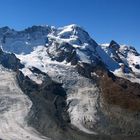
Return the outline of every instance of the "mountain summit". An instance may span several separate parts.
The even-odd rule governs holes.
[[[0,139],[5,140],[44,140],[42,139],[51,140],[49,139],[58,140],[89,140],[93,139],[110,140],[122,139],[137,138],[140,134],[139,127],[140,129],[140,55],[133,46],[121,45],[113,40],[108,44],[99,44],[82,28],[77,25],[73,24],[64,27],[56,28],[52,26],[33,26],[21,31],[17,31],[8,27],[0,28],[0,73],[0,91],[0,112],[1,110],[0,118]]]

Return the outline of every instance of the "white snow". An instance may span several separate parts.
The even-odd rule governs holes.
[[[109,70],[113,71],[119,68],[120,67],[118,63],[111,58],[99,45],[96,49],[96,50],[104,63],[106,64],[109,69]]]
[[[109,43],[104,43],[99,45],[103,47],[103,48],[107,48],[109,45]]]
[[[95,125],[97,120],[98,120],[97,113],[97,108],[96,110],[97,104],[97,100],[98,96],[97,95],[99,91],[98,92],[98,88],[93,85],[93,87],[91,88],[86,87],[80,88],[78,89],[77,93],[73,94],[69,94],[68,97],[68,103],[70,100],[74,104],[74,101],[77,102],[76,105],[75,105],[71,105],[68,110],[69,114],[70,114],[71,122],[73,125],[77,127],[81,130],[87,133],[92,134],[96,134],[96,132],[90,130],[86,128],[85,128],[84,124],[85,122],[89,122],[93,125]],[[91,91],[93,92],[90,92]]]
[[[140,56],[136,56],[133,54],[132,53],[128,53],[127,59],[130,65],[135,64],[140,64]]]
[[[90,64],[91,62],[90,58],[83,52],[77,49],[76,52],[81,62],[88,63]]]
[[[71,25],[70,25],[58,28],[58,30],[59,30],[61,31],[57,34],[60,36],[64,35],[62,36],[67,36],[67,34],[72,33],[74,29],[74,27],[78,26],[74,24],[73,24]]]
[[[128,80],[134,83],[139,83],[140,85],[140,78],[138,78],[132,73],[126,73],[122,72],[121,67],[120,69],[116,69],[113,73],[117,76]]]
[[[70,65],[65,63],[67,62],[64,62],[66,61],[59,63],[60,62],[54,61],[52,61],[50,57],[48,55],[46,51],[46,48],[43,46],[37,46],[39,47],[35,47],[34,50],[35,51],[33,51],[29,54],[24,55],[24,54],[19,55],[15,55],[18,56],[16,57],[20,59],[21,63],[25,65],[25,68],[21,69],[21,70],[25,76],[27,76],[32,80],[38,84],[41,84],[42,82],[42,77],[39,76],[33,73],[29,70],[30,68],[35,67],[42,71],[43,72],[47,73],[47,72],[52,70],[50,69],[48,69],[47,66],[48,65],[51,63],[56,64],[60,63],[59,64],[62,65]]]
[[[131,71],[128,73],[123,73],[121,69],[121,68],[114,67],[114,69],[111,68],[110,70],[117,76],[130,80],[132,82],[140,83],[140,69],[136,69],[135,66],[136,64],[140,65],[140,58],[139,54],[138,56],[134,54],[132,49],[130,49],[132,48],[126,45],[120,45],[119,51],[114,52],[120,57],[120,58],[124,64],[132,69],[132,73]],[[109,45],[110,44],[102,44],[100,45],[109,57],[113,59],[114,55],[110,49],[109,47],[108,49]],[[110,67],[112,64],[112,62],[111,64],[108,58],[107,60],[104,56],[103,58],[104,55],[101,55],[101,57],[105,64],[106,64]],[[115,60],[112,61],[114,61],[119,64],[120,63]]]
[[[40,76],[31,72],[29,68],[25,68],[21,69],[21,70],[24,75],[29,77],[30,79],[38,84],[42,84],[42,80]]]
[[[60,39],[66,42],[68,42],[72,44],[79,45],[81,45],[85,43],[89,43],[89,39],[90,41],[91,39],[87,32],[83,29],[80,27],[74,24],[70,25],[58,28],[56,33],[54,34],[48,34],[54,36],[55,36],[55,37]]]
[[[78,41],[76,36],[75,36],[71,38],[60,38],[59,36],[55,36],[51,34],[48,35],[49,39],[51,39],[55,40],[59,43],[61,43],[66,42],[73,45],[74,43],[75,45],[79,44],[79,41]]]

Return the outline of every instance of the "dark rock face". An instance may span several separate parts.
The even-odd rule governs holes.
[[[120,45],[113,40],[112,40],[109,45],[110,50],[113,55],[112,58],[119,63],[123,63],[121,59],[118,54],[120,47]]]
[[[65,129],[69,122],[69,117],[66,112],[66,104],[65,100],[66,96],[65,90],[61,87],[63,85],[52,81],[50,77],[46,75],[46,79],[45,79],[43,84],[39,86],[28,78],[29,77],[24,77],[24,75],[19,71],[17,74],[17,79],[19,83],[20,86],[24,92],[24,93],[28,95],[31,100],[33,104],[31,111],[28,117],[28,123],[35,128],[40,132],[45,135],[52,137],[56,137],[54,131],[58,135],[57,133],[61,133],[58,131]],[[48,123],[49,121],[49,125]]]
[[[136,56],[140,56],[140,55],[136,50],[134,47],[130,46],[129,49],[129,51],[135,55]]]
[[[120,48],[120,45],[113,40],[110,42],[109,48],[113,48],[115,52],[116,51]]]
[[[90,70],[86,69],[88,67],[83,67],[83,71],[80,66],[80,68],[79,72],[85,71],[88,70],[87,74],[88,73],[90,73],[95,72],[98,76],[97,80],[98,78],[99,85],[98,85],[102,91],[102,94],[101,94],[104,99],[105,102],[111,105],[116,105],[120,107],[128,110],[133,112],[134,111],[140,111],[140,84],[136,83],[133,83],[128,80],[121,78],[117,77],[112,73],[105,68],[103,63],[96,66],[98,67],[90,67]],[[91,76],[87,78],[93,78],[91,74]],[[87,72],[82,72],[85,73]]]
[[[65,62],[69,62],[67,63],[71,62],[73,66],[74,65],[77,64],[78,60],[78,57],[76,55],[76,51],[74,47],[68,43],[62,43],[60,44],[58,43],[54,43],[49,45],[51,46],[48,48],[48,52],[49,56],[53,59],[51,60],[57,60],[55,61],[61,62],[65,60],[67,61]],[[52,46],[53,44],[53,48],[52,50]]]
[[[117,134],[121,135],[122,140],[124,136],[128,136],[126,139],[128,138],[129,139],[130,138],[129,136],[138,136],[140,133],[139,129],[140,125],[139,121],[140,119],[140,100],[139,96],[140,92],[140,85],[136,83],[133,83],[129,81],[115,76],[109,72],[104,72],[102,73],[101,74],[100,81],[99,85],[102,91],[101,96],[102,102],[101,100],[102,107],[102,111],[106,114],[108,114],[108,120],[109,120],[108,124],[112,123],[112,127],[106,129],[110,134],[118,136],[117,135]],[[135,139],[135,137],[134,137],[131,139]]]
[[[24,32],[32,34],[32,33],[37,32],[42,32],[42,34],[47,34],[51,32],[51,28],[46,26],[47,27],[43,26],[45,27],[41,26],[37,26],[35,25],[33,26],[26,29],[24,29],[26,30],[22,32]]]
[[[9,69],[11,69],[15,71],[16,70],[24,67],[20,62],[20,60],[14,55],[16,54],[11,53],[7,53],[3,52],[0,48],[0,63],[5,67]]]
[[[136,64],[135,67],[136,69],[140,69],[140,65]]]
[[[117,78],[117,76],[114,81],[112,75],[110,78],[108,74],[105,74],[102,79],[101,81],[101,85],[103,93],[102,94],[105,100],[108,104],[117,105],[121,107],[122,108],[132,111],[140,111],[140,85],[136,83],[133,83],[127,80],[121,78]]]

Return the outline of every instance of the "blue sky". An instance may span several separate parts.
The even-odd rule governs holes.
[[[94,40],[98,43],[103,43],[110,42],[111,39],[115,40],[119,43],[124,44],[128,44],[136,47],[140,52],[140,0],[0,0],[0,27],[4,26],[8,26],[17,30],[21,30],[29,26],[36,25],[45,24],[57,26],[57,27],[75,23],[83,27],[87,30]]]

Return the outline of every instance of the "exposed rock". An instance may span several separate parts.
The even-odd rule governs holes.
[[[73,63],[71,64],[74,65],[78,62],[78,57],[76,55],[76,51],[74,47],[68,43],[59,43],[61,44],[54,42],[56,43],[52,42],[54,43],[49,46],[47,51],[49,55],[52,59],[53,60],[57,60],[55,61],[61,62],[65,60],[65,61],[69,63],[69,62]],[[52,48],[53,46],[53,50]]]
[[[110,48],[114,49],[114,51],[118,51],[120,47],[120,45],[116,42],[113,40],[112,40],[109,45],[109,49]]]
[[[20,62],[20,60],[14,55],[16,54],[10,53],[6,53],[1,50],[3,49],[0,49],[0,63],[5,67],[9,69],[11,69],[15,71],[16,70],[24,67]]]

